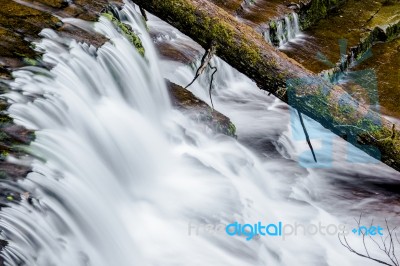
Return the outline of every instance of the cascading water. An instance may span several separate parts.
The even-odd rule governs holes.
[[[270,22],[269,27],[268,33],[269,37],[269,42],[280,47],[282,47],[289,42],[294,41],[301,33],[299,25],[299,18],[297,13],[293,13],[286,16],[282,19],[272,22]]]
[[[276,23],[277,29],[277,35],[279,42],[279,46],[281,46],[285,43],[287,42],[287,36],[285,32],[284,31],[284,25],[283,21],[279,21]]]
[[[295,33],[291,30],[295,29],[292,27],[292,25],[290,17],[286,16],[285,19],[285,23],[287,31],[286,35],[287,35],[286,41],[287,41],[295,37]]]
[[[272,42],[270,36],[270,30],[268,29],[266,29],[264,33],[263,31],[263,36],[266,42],[272,44]]]
[[[293,19],[293,23],[292,21],[293,27],[294,36],[293,38],[297,36],[299,34],[300,34],[299,17],[297,13],[292,13]]]
[[[7,96],[12,104],[9,111],[17,123],[36,130],[36,138],[29,148],[36,158],[32,163],[33,170],[26,179],[16,184],[21,190],[29,192],[34,199],[31,203],[25,199],[2,210],[0,224],[3,236],[9,243],[1,253],[8,265],[80,265],[317,265],[368,265],[368,262],[343,251],[335,236],[299,236],[285,240],[267,237],[248,242],[242,237],[230,237],[225,234],[203,235],[188,235],[188,223],[229,223],[235,221],[253,223],[259,221],[310,222],[322,220],[327,223],[339,223],[336,219],[310,201],[309,188],[295,178],[301,174],[291,161],[271,158],[263,161],[234,139],[224,136],[212,136],[199,131],[194,123],[179,112],[171,108],[168,96],[159,67],[160,62],[145,28],[130,4],[126,4],[119,16],[139,33],[146,50],[146,57],[142,58],[132,45],[104,18],[94,26],[112,40],[99,49],[60,38],[49,29],[42,32],[43,40],[36,46],[44,52],[43,60],[55,67],[50,71],[31,66],[14,72],[15,81],[10,84],[12,91]],[[219,104],[246,94],[249,102],[260,96],[252,90],[242,89],[237,91],[220,91]],[[223,62],[216,60],[226,77],[216,81],[219,85],[238,77],[237,72],[228,71]],[[193,72],[182,66],[174,78],[188,84]],[[269,102],[258,101],[259,113],[272,108]],[[250,84],[250,80],[239,77],[242,85]]]

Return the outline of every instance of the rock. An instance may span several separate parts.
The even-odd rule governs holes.
[[[96,47],[100,47],[102,45],[107,41],[107,38],[102,35],[89,32],[86,31],[73,25],[67,23],[58,29],[58,33],[63,37],[72,38],[80,42],[90,43]]]
[[[58,8],[60,8],[67,7],[69,4],[67,0],[36,0],[36,1],[47,5],[51,7]]]
[[[184,46],[184,43],[182,46],[186,49],[178,49],[170,42],[158,42],[156,45],[161,58],[164,58],[188,64],[192,63],[193,59],[198,57],[201,56],[198,51],[194,49],[189,46]]]
[[[301,4],[293,3],[294,2],[290,3],[286,6],[288,6],[288,8],[295,10],[300,10],[301,6],[299,5]]]
[[[88,32],[67,23],[62,23],[59,17],[75,17],[95,21],[102,10],[108,5],[108,1],[104,0],[95,1],[83,0],[76,0],[72,2],[64,0],[27,0],[19,2],[7,0],[0,0],[0,79],[6,80],[11,78],[11,73],[13,69],[20,67],[31,62],[35,62],[41,55],[32,49],[31,42],[39,38],[38,34],[45,28],[50,28],[57,31],[61,36],[73,38],[80,41],[89,43],[97,47],[102,45],[108,40],[100,35]],[[10,155],[17,157],[24,155],[23,149],[15,148],[19,145],[28,145],[34,138],[34,133],[20,126],[13,124],[13,120],[5,114],[1,112],[0,117],[0,178],[22,178],[30,171],[29,167],[16,165],[5,161],[6,157]],[[7,102],[0,100],[0,110],[4,111],[8,106]],[[0,89],[2,90],[6,83],[0,83]]]
[[[230,136],[235,137],[236,129],[234,125],[229,118],[217,111],[212,109],[208,104],[199,99],[195,96],[189,91],[178,85],[166,80],[167,84],[171,97],[172,102],[174,106],[183,112],[189,115],[190,118],[196,121],[200,121],[209,127],[213,132],[223,134]]]

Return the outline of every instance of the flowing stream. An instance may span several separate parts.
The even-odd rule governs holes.
[[[9,242],[1,254],[7,265],[72,265],[120,265],[322,265],[375,265],[369,261],[353,255],[340,245],[337,236],[305,235],[292,236],[287,239],[264,237],[248,241],[243,237],[231,237],[224,233],[212,234],[189,234],[190,224],[243,223],[271,222],[339,224],[354,217],[350,203],[357,210],[376,206],[384,215],[393,216],[394,210],[382,207],[387,196],[344,199],[351,187],[379,177],[387,183],[398,181],[400,176],[380,163],[359,167],[339,161],[344,150],[335,150],[334,166],[323,169],[307,169],[299,165],[298,154],[307,150],[304,141],[292,141],[293,131],[302,131],[298,126],[290,127],[290,110],[286,105],[258,90],[252,82],[219,59],[212,61],[218,68],[213,95],[217,109],[230,117],[238,128],[238,140],[223,135],[213,135],[172,107],[164,81],[164,76],[181,85],[189,84],[195,70],[181,63],[159,59],[152,40],[133,6],[127,4],[119,15],[138,32],[146,50],[145,59],[104,17],[93,27],[112,40],[99,49],[58,37],[52,30],[44,30],[37,48],[44,52],[44,61],[53,66],[51,71],[36,67],[28,67],[14,72],[15,79],[7,96],[12,105],[9,111],[16,122],[36,131],[36,139],[28,149],[36,158],[31,162],[33,170],[26,179],[18,182],[18,189],[29,192],[33,201],[24,200],[0,211],[2,237]],[[200,49],[194,42],[152,16],[149,27],[170,36],[167,41],[179,46],[179,39],[193,44],[193,49]],[[208,75],[204,76],[190,88],[199,98],[208,101]],[[333,138],[331,134],[308,118],[306,123],[322,137]],[[355,247],[362,247],[359,239],[352,239]],[[346,146],[344,141],[335,139],[336,146]],[[318,153],[322,161],[329,155]],[[354,148],[352,152],[362,156]]]
[[[269,28],[264,34],[264,36],[267,42],[276,44],[279,48],[285,48],[285,45],[291,42],[296,42],[298,37],[302,36],[300,29],[299,22],[299,18],[298,13],[294,12],[289,15],[285,15],[284,19],[280,19],[270,23],[270,27],[274,25],[275,28],[272,32]],[[276,40],[276,43],[275,43],[271,40]]]

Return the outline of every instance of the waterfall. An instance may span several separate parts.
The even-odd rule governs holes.
[[[294,34],[293,38],[294,38],[299,34],[300,34],[301,30],[300,32],[299,19],[299,17],[297,13],[292,13],[293,19],[293,24]]]
[[[294,28],[293,26],[292,28],[292,25],[290,17],[286,16],[285,19],[285,23],[287,31],[286,35],[287,35],[286,41],[287,41],[294,38],[295,37],[295,33],[293,32]]]
[[[34,156],[32,171],[27,178],[14,184],[33,197],[31,201],[24,199],[19,203],[12,203],[0,212],[1,236],[9,242],[1,254],[7,265],[107,266],[158,265],[344,265],[371,265],[341,248],[336,236],[301,235],[285,240],[277,238],[262,238],[249,242],[242,237],[231,238],[225,234],[188,235],[188,224],[271,221],[282,220],[286,223],[323,221],[328,224],[338,224],[339,220],[317,206],[313,200],[312,186],[301,178],[306,170],[299,170],[294,161],[271,157],[264,161],[235,139],[225,136],[214,136],[200,130],[196,124],[180,112],[171,108],[168,94],[163,81],[165,70],[162,65],[170,71],[177,70],[175,80],[188,83],[195,73],[187,67],[174,68],[172,63],[160,61],[148,33],[134,7],[127,2],[120,14],[121,19],[135,30],[142,40],[146,52],[145,59],[135,49],[114,27],[111,22],[103,18],[93,27],[111,40],[99,49],[60,37],[49,29],[40,33],[43,38],[35,47],[44,53],[43,60],[54,67],[50,71],[37,67],[27,67],[14,72],[15,81],[10,84],[11,92],[6,95],[11,104],[9,112],[16,122],[36,131],[36,139],[28,149]],[[238,90],[217,89],[220,104],[235,95],[239,105],[243,95],[250,96],[246,100],[267,99],[267,95],[261,96],[252,83],[219,59],[214,59],[223,75],[215,80],[222,87],[224,82],[235,81]],[[270,108],[269,103],[256,102],[260,113]],[[193,89],[204,90],[200,83],[196,83]],[[291,144],[288,137],[285,141],[289,148]]]
[[[277,35],[279,42],[279,46],[281,46],[285,43],[287,42],[287,36],[284,30],[284,27],[285,25],[283,21],[278,21],[276,25],[277,25]]]
[[[270,36],[270,31],[271,30],[267,29],[266,30],[263,34],[263,36],[266,42],[270,44],[272,44],[272,42]]]
[[[283,47],[287,43],[297,38],[301,33],[299,25],[299,17],[297,13],[292,13],[286,16],[282,19],[276,20],[269,23],[269,30],[265,33],[268,34],[272,44],[279,47]]]

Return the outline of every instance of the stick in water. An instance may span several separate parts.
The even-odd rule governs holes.
[[[204,71],[208,65],[209,63],[216,51],[216,45],[212,42],[209,49],[206,50],[206,52],[202,58],[200,66],[197,70],[194,78],[185,88],[185,89],[192,85],[197,79]]]
[[[214,107],[212,97],[212,87],[213,83],[214,75],[217,71],[218,70],[217,67],[213,67],[209,62],[209,67],[213,70],[214,70],[211,76],[211,78],[209,90],[209,95],[211,103],[212,108],[214,111]]]
[[[317,162],[317,159],[313,148],[307,131],[303,120],[301,112],[298,110],[297,109],[298,113],[302,127],[306,137],[306,139],[311,151],[315,162]]]

